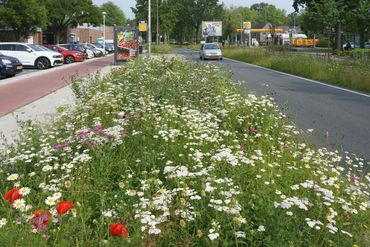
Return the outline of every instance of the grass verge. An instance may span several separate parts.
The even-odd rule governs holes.
[[[223,51],[224,56],[234,59],[292,74],[312,79],[347,88],[366,92],[370,93],[370,65],[368,60],[361,59],[353,61],[350,60],[346,61],[328,60],[325,58],[321,58],[314,56],[310,56],[299,54],[293,54],[289,52],[278,52],[265,49],[255,48],[225,48]]]
[[[173,46],[169,45],[166,45],[162,44],[160,45],[153,45],[152,47],[152,51],[153,53],[162,54],[168,54],[173,52]]]
[[[4,199],[0,203],[0,242],[10,246],[255,246],[369,246],[369,175],[358,176],[364,165],[362,160],[355,157],[341,158],[338,153],[315,149],[308,144],[297,141],[302,133],[289,123],[270,98],[241,93],[241,88],[232,81],[229,73],[211,65],[200,65],[174,59],[153,58],[149,60],[133,60],[102,80],[91,80],[84,84],[75,83],[73,87],[76,97],[76,107],[59,108],[60,114],[49,130],[42,130],[36,124],[25,123],[19,143],[0,155],[0,190]],[[346,169],[340,167],[345,162]]]

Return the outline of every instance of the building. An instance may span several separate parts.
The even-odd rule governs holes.
[[[268,32],[267,30],[272,30],[273,28],[272,24],[269,22],[265,23],[257,23],[253,24],[252,22],[252,39],[253,39],[257,40],[259,44],[264,45],[273,42],[272,32]]]
[[[78,25],[76,28],[69,28],[61,32],[58,44],[59,43],[84,42],[95,43],[97,38],[103,37],[103,26],[94,27],[88,24]],[[56,44],[57,39],[54,33],[48,29],[44,30],[39,29],[36,33],[32,35],[27,38],[22,38],[20,41],[22,42],[36,44]],[[0,30],[0,42],[12,42],[17,41],[16,33],[12,30],[8,30]],[[105,29],[106,36],[106,40],[114,40],[114,26],[106,26]]]
[[[95,43],[97,38],[103,37],[103,26],[97,26],[99,27],[92,26],[88,24],[82,24],[84,25],[79,25],[75,28],[69,28],[63,32],[60,36],[59,43],[81,42],[82,43],[86,42],[91,43]],[[43,44],[56,44],[56,39],[54,33],[47,30],[43,32]],[[105,28],[106,40],[114,40],[114,26],[106,26]]]
[[[11,42],[18,41],[17,38],[16,32],[12,31],[14,30],[9,30],[3,29],[5,30],[0,30],[0,42]],[[35,44],[42,44],[42,31],[40,28],[37,32],[27,38],[21,38],[20,42],[30,43]]]

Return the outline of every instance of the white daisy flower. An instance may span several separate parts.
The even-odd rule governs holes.
[[[260,225],[257,230],[259,232],[264,232],[265,231],[265,227],[262,225]]]
[[[208,234],[208,237],[211,239],[209,240],[214,240],[218,238],[219,237],[219,233],[210,233],[212,234]]]
[[[52,196],[48,196],[46,200],[45,199],[45,204],[47,204],[49,206],[54,206],[56,202],[55,198]]]
[[[9,181],[13,181],[18,179],[19,177],[19,175],[15,173],[10,175],[9,175],[7,179]]]
[[[13,207],[16,209],[23,209],[21,208],[25,207],[25,200],[23,199],[18,199],[13,202]]]
[[[6,225],[7,223],[7,219],[6,218],[2,218],[0,221],[0,229]]]
[[[62,197],[62,194],[59,192],[57,192],[53,194],[53,197],[55,200],[56,201]]]
[[[29,194],[30,192],[30,188],[28,187],[24,187],[20,189],[19,190],[19,194],[22,194],[20,195],[25,196]]]

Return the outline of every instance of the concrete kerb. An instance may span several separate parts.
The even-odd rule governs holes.
[[[0,118],[0,150],[5,149],[7,145],[15,143],[13,142],[18,138],[18,133],[21,127],[19,123],[30,120],[39,123],[45,127],[55,117],[57,112],[57,108],[63,106],[74,107],[75,99],[73,92],[70,85],[68,85],[51,93],[16,110],[1,117]],[[111,72],[112,68],[118,67],[116,66],[107,66],[93,73],[89,74],[89,76],[85,77],[87,79],[99,74],[101,78]]]

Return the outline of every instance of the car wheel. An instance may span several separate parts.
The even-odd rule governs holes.
[[[37,59],[35,64],[37,68],[42,70],[45,69],[46,69],[50,67],[50,63],[48,59],[43,57],[41,58],[39,58]]]
[[[68,64],[75,62],[74,58],[72,57],[74,56],[67,56],[65,59],[65,63]]]

